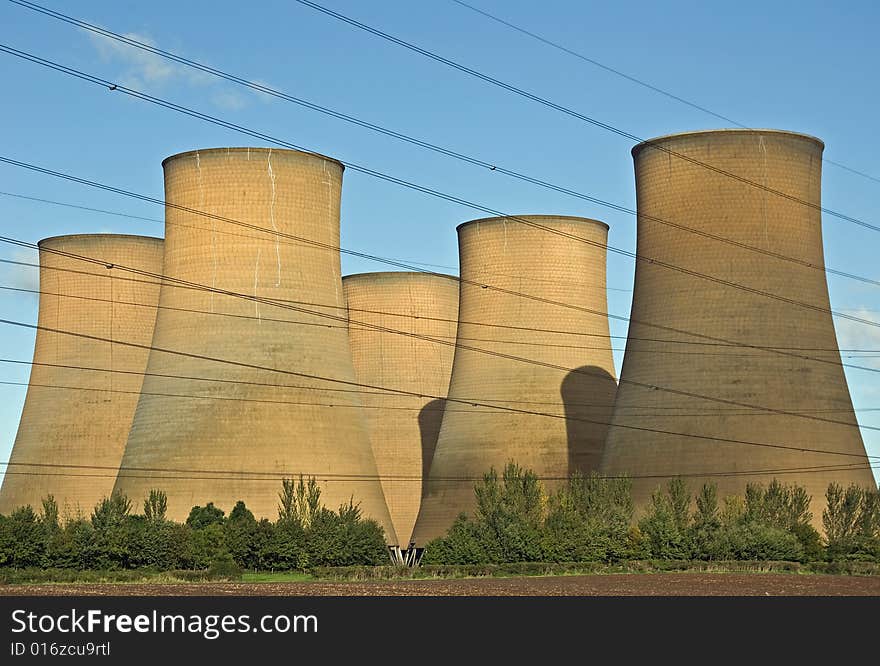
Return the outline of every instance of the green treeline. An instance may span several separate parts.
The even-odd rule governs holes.
[[[635,517],[630,480],[575,476],[556,492],[548,495],[535,474],[510,462],[500,475],[493,469],[475,486],[476,508],[473,516],[460,515],[446,535],[426,545],[423,564],[496,564],[520,562],[611,562],[625,560],[785,560],[789,561],[846,560],[880,561],[880,489],[844,488],[832,483],[826,492],[827,508],[823,513],[824,540],[811,524],[810,498],[802,487],[785,485],[774,480],[767,486],[749,484],[744,495],[718,499],[715,485],[703,485],[694,494],[680,478],[671,481],[653,495],[651,505],[641,517]]]
[[[220,575],[240,573],[241,569],[300,570],[316,566],[380,565],[389,562],[382,528],[375,521],[364,519],[353,500],[333,511],[324,507],[320,499],[320,489],[314,479],[284,480],[279,497],[278,519],[274,522],[264,519],[258,521],[241,500],[228,514],[212,504],[193,507],[185,524],[166,520],[167,497],[163,492],[154,489],[145,500],[142,514],[133,514],[131,501],[118,493],[99,502],[89,517],[61,518],[57,504],[51,496],[44,499],[39,513],[29,506],[17,509],[8,516],[0,515],[0,567],[26,568],[31,567],[85,570],[152,569],[164,571],[178,569],[207,569]]]
[[[835,562],[848,561],[880,562],[880,490],[829,485],[823,517],[824,536],[811,527],[810,498],[802,487],[772,481],[769,485],[748,484],[744,495],[718,499],[714,484],[691,490],[682,479],[674,479],[654,494],[650,507],[636,517],[629,480],[575,475],[557,491],[549,494],[535,474],[510,462],[500,475],[493,468],[475,485],[476,507],[473,516],[460,515],[446,535],[426,545],[422,563],[442,565],[489,565],[515,563],[572,563],[659,560]],[[23,506],[8,516],[0,515],[0,567],[87,570],[204,570],[220,576],[236,576],[242,569],[292,571],[328,567],[388,565],[389,557],[381,526],[363,516],[353,500],[333,511],[323,506],[315,479],[283,480],[276,521],[257,520],[241,500],[228,514],[212,504],[193,507],[184,524],[166,520],[167,497],[159,490],[151,491],[143,504],[143,513],[133,513],[130,499],[116,494],[99,502],[89,517],[61,518],[54,498],[45,498],[39,511]]]

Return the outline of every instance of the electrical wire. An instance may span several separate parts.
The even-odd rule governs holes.
[[[747,125],[698,104],[603,63],[550,39],[461,0],[450,0],[453,2],[482,16],[547,45],[654,92],[742,129],[750,129]],[[823,157],[823,162],[880,184],[880,178],[871,175],[838,162]],[[33,4],[10,0],[18,4]],[[40,12],[43,8],[29,7]]]
[[[242,480],[273,481],[301,476],[327,480],[350,481],[354,480],[373,481],[378,479],[389,481],[423,481],[423,477],[414,475],[380,475],[296,472],[207,470],[180,468],[66,464],[56,463],[21,463],[10,461],[0,461],[0,466],[7,466],[6,474],[21,474],[45,476],[92,476],[65,473],[59,474],[9,471],[8,466],[21,467],[21,466],[51,469],[70,469],[101,470],[127,472],[150,472],[150,476],[140,476],[132,478],[158,478],[202,480],[214,478],[214,480]],[[701,477],[722,477],[814,472],[843,471],[865,467],[877,468],[871,465],[842,465],[812,466],[717,472],[697,472],[678,475],[617,475],[601,476],[603,480],[659,479]],[[447,481],[482,481],[484,476],[475,476],[436,477],[432,476],[432,480]],[[568,481],[570,476],[536,476],[540,480]],[[225,476],[215,477],[195,476],[191,477],[179,476],[180,473],[187,474],[220,474]],[[155,477],[156,473],[173,474],[166,477]],[[132,477],[119,473],[120,477]],[[115,478],[118,474],[106,475]]]
[[[55,292],[0,284],[0,290],[26,293],[117,305],[148,308],[204,315],[212,317],[225,317],[290,325],[314,326],[332,329],[358,330],[363,328],[350,320],[348,325],[339,325],[274,318],[262,315],[250,315],[170,306],[152,303],[146,303]],[[600,351],[625,351],[625,348],[609,346],[595,346],[564,344],[526,340],[514,340],[494,338],[483,338],[432,333],[430,337],[440,340],[451,340],[525,346],[529,347],[573,349]],[[639,349],[632,352],[655,354],[669,354],[752,358],[761,355],[752,353],[663,350]],[[325,308],[372,314],[387,317],[401,317],[419,320],[425,317],[408,313],[371,310],[360,308],[348,308],[336,305],[308,302],[300,303]],[[841,358],[863,358],[880,360],[880,349],[874,350],[857,350],[864,353],[842,355]],[[880,368],[841,363],[843,367],[880,373]],[[838,348],[820,350],[836,355],[844,350]],[[374,331],[380,333],[402,334],[398,329]],[[60,267],[52,267],[53,270],[63,271],[70,270]],[[458,321],[451,319],[441,319],[452,324]],[[98,274],[85,273],[94,276]],[[286,304],[292,301],[284,300]]]
[[[474,165],[618,211],[637,216],[637,211],[625,206],[613,203],[534,177],[511,170],[497,164],[416,138],[295,97],[257,82],[251,81],[134,39],[29,2],[18,0],[9,0],[14,3],[81,28],[178,63],[252,89],[305,107],[415,145]],[[642,218],[681,229],[769,256],[792,262],[810,268],[838,276],[878,285],[880,281],[837,270],[736,241],[732,239],[682,225],[643,213]]]
[[[879,231],[880,227],[866,223],[862,220],[841,213],[749,179],[729,171],[678,152],[660,144],[657,140],[648,140],[610,124],[596,119],[511,84],[505,82],[394,36],[309,0],[294,0],[299,3],[326,15],[414,52],[490,84],[607,131],[641,144],[647,149],[657,150],[681,160],[758,189],[847,221]],[[21,0],[9,0],[18,3]]]
[[[719,347],[747,347],[748,343],[734,342],[713,342],[634,337],[592,333],[580,331],[529,327],[446,318],[424,315],[368,309],[289,299],[273,298],[273,303],[293,304],[326,308],[410,319],[465,324],[481,327],[542,333],[608,339],[633,340],[665,344]],[[833,353],[844,352],[858,352],[867,354],[880,353],[880,349],[842,348],[825,348],[789,346],[773,346],[761,343],[754,343],[754,348],[763,351],[813,351]],[[43,265],[36,263],[0,258],[0,263],[30,267],[46,271],[56,271],[93,277],[101,274],[64,267]],[[114,276],[115,280],[158,286],[162,286],[162,282],[119,276]],[[217,313],[164,306],[159,306],[167,309],[245,318],[255,318],[249,315],[237,315],[229,313]],[[333,328],[333,325],[310,322],[294,322],[290,320],[276,320],[262,316],[258,319]],[[40,291],[7,286],[0,288],[9,290],[38,293]],[[166,284],[167,287],[182,289],[197,289],[186,285]],[[54,295],[79,298],[90,298],[82,296],[74,296],[67,294],[52,294]],[[487,341],[499,341],[494,339],[483,339]],[[205,288],[198,288],[200,292]]]
[[[336,378],[330,378],[314,374],[213,357],[206,355],[111,339],[103,336],[97,336],[5,319],[0,319],[0,324],[4,324],[76,337],[82,339],[121,345],[148,351],[219,363],[249,370],[256,370],[344,385],[386,391],[398,394],[473,406],[506,411],[517,414],[537,416],[587,423],[631,430],[725,443],[795,451],[803,453],[816,453],[864,459],[880,457],[853,453],[833,451],[802,446],[795,446],[670,431],[661,429],[582,418],[571,418],[567,416],[506,406],[501,406],[479,401],[471,401],[453,397],[381,386]],[[764,408],[768,411],[858,428],[858,424],[839,422],[824,418]],[[869,426],[863,428],[880,430]]]
[[[880,323],[813,304],[807,303],[706,274],[654,258],[645,257],[636,253],[544,225],[527,218],[507,214],[491,208],[349,162],[342,162],[348,168],[455,203],[577,241],[642,262],[676,271],[690,276],[802,308],[825,313],[869,326],[880,327]],[[320,155],[300,146],[134,90],[0,44],[1,51],[97,85],[132,96],[211,123],[288,148]],[[15,166],[93,186],[120,194],[125,191],[113,187],[97,185],[93,182],[5,157],[0,157],[0,161]],[[385,263],[413,269],[412,266],[386,259],[379,259]],[[277,236],[282,234],[243,223],[237,223]],[[723,238],[683,226],[685,230],[719,239]],[[364,253],[349,251],[347,253],[364,258],[376,258]],[[157,200],[143,195],[133,195],[143,200]],[[812,268],[816,266],[792,258],[792,260]],[[320,244],[307,239],[295,238],[304,242]],[[872,281],[866,278],[853,276],[861,281]],[[750,246],[731,241],[735,245]],[[221,216],[208,215],[214,219]]]
[[[205,291],[243,299],[249,301],[266,304],[348,323],[354,321],[348,318],[310,310],[247,294],[243,294],[129,267],[119,264],[107,263],[102,260],[44,246],[39,249],[45,252],[102,265],[109,269],[115,268],[176,283],[198,288]],[[395,331],[404,336],[420,339],[509,360],[531,364],[545,368],[607,380],[610,375],[588,371],[582,368],[572,368],[535,359],[529,359],[505,353],[438,339],[409,332],[357,321],[356,324],[377,330]],[[702,395],[680,389],[659,386],[630,379],[621,379],[619,383],[624,383],[652,390],[659,390],[684,397],[697,398],[711,402],[753,409],[766,410],[812,420],[825,422],[852,428],[859,428],[859,424],[811,415],[799,414],[727,399]],[[35,244],[8,237],[0,236],[0,241],[24,247],[36,248]],[[825,362],[840,366],[840,361],[832,361],[775,351],[775,353],[800,358],[812,358],[817,362]],[[32,325],[0,319],[0,323],[30,327]],[[863,426],[863,428],[880,430],[880,427]],[[57,330],[57,332],[70,334],[74,333]]]
[[[325,392],[359,394],[373,397],[401,399],[399,395],[387,392],[294,385],[231,379],[127,370],[0,358],[0,363],[45,367],[68,370],[119,374],[140,377],[146,377],[238,385]],[[353,404],[324,403],[300,401],[281,401],[257,399],[243,399],[225,396],[136,392],[95,387],[10,381],[0,381],[0,385],[49,388],[116,393],[154,395],[162,397],[172,397],[225,400],[251,402],[275,402],[281,404],[309,405],[320,407],[357,407]],[[777,416],[771,412],[723,410],[707,410],[697,413],[681,413],[673,410],[687,410],[691,407],[652,405],[648,406],[618,406],[623,410],[671,410],[665,414],[635,413],[633,417],[659,417],[750,416]],[[501,399],[482,396],[478,398],[462,397],[458,399],[471,404],[477,400],[490,403],[563,406],[568,410],[575,408],[609,409],[616,406],[612,403],[573,403],[566,400],[548,401],[536,401]],[[492,410],[460,410],[437,408],[370,405],[369,409],[384,409],[410,411],[437,411],[471,413],[498,413]],[[880,408],[846,409],[795,410],[808,413],[878,412]],[[570,421],[574,417],[559,414]]]

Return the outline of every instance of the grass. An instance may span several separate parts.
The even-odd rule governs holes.
[[[248,583],[289,583],[310,582],[315,580],[314,576],[310,574],[301,572],[253,572],[247,571],[242,574],[241,582]]]
[[[667,573],[728,573],[814,575],[829,574],[863,576],[880,576],[880,564],[867,562],[813,562],[809,563],[762,561],[720,561],[714,562],[692,561],[657,560],[611,563],[520,563],[489,565],[427,565],[416,568],[393,566],[318,567],[307,573],[296,571],[246,571],[240,575],[214,575],[204,570],[157,571],[141,570],[95,570],[82,571],[59,569],[0,569],[0,584],[92,584],[96,583],[125,584],[166,584],[223,582],[262,583],[296,583],[330,581],[337,582],[416,580],[471,578],[497,578],[590,575],[660,574]]]

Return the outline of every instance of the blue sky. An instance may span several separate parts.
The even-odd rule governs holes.
[[[635,206],[629,141],[473,79],[292,2],[133,2],[45,0],[46,6],[341,111],[627,207]],[[826,157],[880,177],[875,125],[880,93],[876,82],[878,6],[872,2],[798,2],[735,2],[591,3],[557,0],[538,3],[472,0],[473,4],[607,64],[752,127],[788,129],[816,135],[826,141]],[[610,245],[635,249],[635,218],[446,158],[283,102],[272,100],[113,43],[0,0],[2,42],[345,160],[349,160],[511,213],[559,213],[599,218],[611,225]],[[162,158],[192,148],[255,144],[246,137],[87,84],[0,54],[2,155],[162,198]],[[723,126],[722,122],[500,26],[448,0],[362,2],[323,0],[326,6],[642,137]],[[481,214],[349,171],[343,189],[342,246],[375,254],[457,268],[456,225]],[[2,233],[30,241],[57,234],[103,232],[162,235],[162,225],[57,207],[0,195]],[[0,190],[161,219],[161,208],[0,164]],[[826,265],[877,279],[878,233],[825,216]],[[826,165],[823,188],[825,206],[880,225],[880,183]],[[880,322],[880,288],[829,276],[832,308]],[[861,426],[880,426],[880,373],[846,371]],[[25,392],[24,387],[0,386],[0,461],[9,457]],[[633,261],[609,255],[609,312],[628,315]],[[841,348],[880,349],[880,329],[840,319],[836,323]],[[37,297],[0,291],[0,310],[7,319],[36,322]],[[30,359],[34,334],[0,325],[0,356]],[[35,271],[0,266],[0,285],[37,287]],[[383,265],[343,256],[344,273],[383,270]],[[27,382],[28,368],[0,364],[0,380]],[[0,257],[35,261],[35,254],[2,245]],[[870,454],[880,456],[880,432],[862,430]],[[851,360],[880,369],[880,358]],[[625,335],[625,323],[612,322],[612,334]],[[619,372],[622,351],[614,352]]]

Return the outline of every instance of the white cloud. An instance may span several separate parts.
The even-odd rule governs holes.
[[[275,100],[275,96],[259,91],[254,90],[254,93],[260,101],[265,103],[269,103]],[[265,81],[260,79],[251,79],[250,82],[258,86],[262,86],[264,88],[271,89],[275,90],[276,88]]]
[[[231,85],[205,72],[197,70],[142,49],[90,31],[86,31],[87,36],[103,61],[116,65],[119,69],[118,81],[121,85],[145,92],[178,85],[210,89],[211,94],[206,96],[215,107],[230,111],[237,111],[246,107],[254,96],[262,100],[272,99],[268,95],[255,91],[251,94],[242,94]],[[157,42],[147,35],[131,32],[127,32],[124,37],[158,48]]]
[[[116,63],[123,67],[120,83],[135,88],[164,83],[186,76],[186,68],[160,56],[89,31],[87,35],[103,60]],[[123,36],[156,47],[156,42],[147,36],[129,32]]]
[[[210,97],[214,105],[224,110],[236,111],[246,107],[248,102],[246,98],[234,91],[228,90],[219,90]]]

